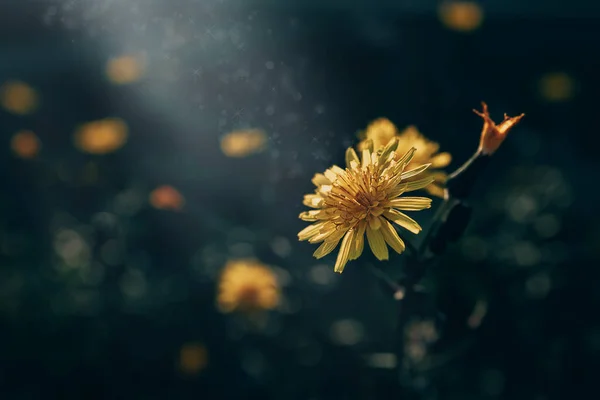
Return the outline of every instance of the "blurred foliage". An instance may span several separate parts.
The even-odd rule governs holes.
[[[5,399],[137,398],[142,399],[376,399],[383,398],[552,400],[588,396],[596,389],[595,375],[600,367],[600,325],[595,317],[600,301],[597,288],[600,234],[597,221],[598,192],[592,184],[597,166],[596,95],[600,87],[598,55],[592,51],[600,36],[598,17],[580,2],[561,3],[565,13],[556,14],[556,4],[504,2],[372,2],[328,2],[279,6],[272,2],[130,0],[126,2],[10,1],[0,3],[0,120],[5,147],[0,162],[3,189],[0,195],[0,398]],[[341,276],[333,273],[334,256],[313,260],[311,245],[296,242],[303,194],[311,190],[312,174],[343,162],[345,148],[358,144],[357,132],[379,117],[388,118],[401,126],[414,125],[453,157],[448,173],[468,158],[477,147],[482,120],[470,111],[482,100],[488,102],[497,121],[503,112],[528,114],[493,157],[472,198],[473,218],[465,236],[426,270],[415,313],[402,319],[406,331],[396,332],[401,303],[371,271],[375,264],[395,279],[402,277],[404,260],[400,254],[380,263],[367,253]],[[228,261],[258,259],[271,291],[262,313],[221,313],[218,306],[219,282]],[[257,300],[256,278],[245,274],[252,285],[239,285],[236,300]],[[429,212],[423,210],[425,231],[438,201]]]

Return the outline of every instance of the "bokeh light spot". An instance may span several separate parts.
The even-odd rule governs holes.
[[[204,369],[205,369],[208,364],[208,352],[205,346],[199,343],[187,343],[182,346],[179,353],[179,368],[181,372],[187,375],[195,375]]]
[[[280,257],[284,258],[290,255],[292,248],[290,242],[287,238],[283,237],[275,237],[271,242],[271,247],[274,253]]]
[[[438,14],[443,25],[452,30],[463,32],[470,32],[480,27],[483,21],[484,14],[482,8],[477,3],[469,1],[444,1],[439,7]]]
[[[67,267],[74,268],[86,266],[90,261],[91,257],[91,251],[90,247],[84,238],[76,231],[68,229],[61,229],[56,235],[54,241],[54,247],[55,251]]]
[[[143,57],[131,55],[122,56],[110,59],[107,63],[105,72],[108,79],[111,82],[119,85],[132,83],[140,79],[144,73],[144,62]]]
[[[37,92],[26,83],[18,81],[10,81],[3,84],[0,88],[0,102],[3,108],[12,113],[20,115],[24,115],[32,113],[37,107],[39,102]]]
[[[527,267],[535,265],[539,263],[541,259],[541,253],[539,249],[532,243],[528,241],[522,241],[513,246],[513,249],[516,263],[521,266]]]
[[[550,291],[552,286],[552,282],[550,278],[547,273],[541,272],[529,278],[526,283],[526,289],[529,296],[534,299],[541,299],[547,296]]]
[[[229,157],[245,157],[251,154],[262,151],[266,146],[267,140],[267,136],[262,130],[256,129],[251,129],[247,130],[234,131],[227,134],[221,139],[221,149],[224,154]]]
[[[11,148],[14,153],[18,156],[22,158],[27,159],[35,158],[38,154],[40,150],[41,146],[40,140],[38,138],[32,131],[21,131],[16,133],[13,137],[11,141]]]
[[[126,143],[128,136],[128,128],[126,124],[123,120],[116,118],[107,118],[101,120],[90,122],[83,125],[76,130],[74,139],[75,145],[79,150],[92,154],[98,154],[98,155],[111,153],[119,149]]]
[[[557,216],[552,214],[546,214],[537,218],[534,223],[534,227],[539,236],[543,238],[549,238],[553,237],[558,234],[561,228],[561,222]]]
[[[539,86],[540,94],[544,100],[551,102],[563,102],[573,98],[575,91],[575,83],[572,77],[563,72],[554,72],[543,75],[540,79]]]
[[[152,207],[159,209],[177,211],[181,210],[185,204],[185,200],[179,191],[171,186],[165,185],[158,187],[151,192],[149,197],[149,201]]]
[[[330,335],[333,342],[340,345],[350,346],[355,345],[363,339],[364,335],[364,327],[360,322],[350,319],[345,319],[334,322],[331,326]]]

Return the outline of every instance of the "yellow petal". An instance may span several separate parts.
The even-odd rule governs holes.
[[[446,152],[435,155],[431,160],[430,160],[432,168],[443,168],[447,166],[451,163],[452,159],[452,157],[450,153]]]
[[[414,169],[402,173],[401,178],[403,180],[410,178],[419,174],[427,169],[430,165],[431,164],[424,164]]]
[[[403,241],[399,236],[396,230],[388,220],[384,220],[380,229],[387,244],[400,255],[405,249],[405,245]]]
[[[323,242],[319,247],[313,254],[315,258],[319,259],[325,256],[333,251],[337,246],[339,242],[339,240],[337,241],[327,242]]]
[[[355,163],[360,164],[360,161],[355,151],[351,147],[346,150],[345,158],[347,167],[350,168],[352,167],[352,162],[357,162]]]
[[[371,154],[369,150],[368,149],[364,149],[362,152],[362,166],[363,168],[371,164]]]
[[[406,188],[405,192],[406,191],[413,191],[422,189],[428,186],[435,181],[435,177],[433,176],[427,176],[427,177],[409,182],[405,182]]]
[[[308,239],[318,234],[321,229],[325,224],[324,222],[318,222],[320,223],[313,224],[308,226],[298,233],[298,237],[300,241],[303,241]]]
[[[445,172],[441,171],[429,171],[425,173],[434,178],[435,182],[440,183],[445,183],[447,180],[448,175]]]
[[[344,174],[345,172],[345,170],[340,167],[336,165],[333,165],[330,169],[337,175]]]
[[[327,221],[320,230],[319,233],[309,238],[309,243],[318,243],[324,240],[330,241],[338,239],[342,237],[346,230],[336,229],[337,227],[333,222]]]
[[[337,174],[331,169],[327,169],[324,174],[327,179],[332,182],[336,180],[337,176]]]
[[[323,185],[318,188],[318,192],[321,194],[326,195],[332,190],[332,185]]]
[[[388,260],[388,250],[383,235],[380,230],[374,230],[367,226],[366,233],[368,242],[371,249],[376,258],[380,260]]]
[[[400,211],[393,209],[389,209],[391,210],[385,212],[384,216],[395,223],[415,234],[418,234],[423,228],[414,220]]]
[[[300,213],[299,218],[302,220],[310,222],[314,222],[318,220],[318,219],[316,216],[316,214],[320,212],[320,210],[310,210],[312,211],[308,211]]]
[[[415,154],[416,150],[413,146],[410,150],[409,150],[402,156],[401,156],[397,163],[404,166],[411,162]]]
[[[331,181],[325,177],[326,176],[320,173],[316,173],[318,174],[315,174],[312,180],[312,183],[316,186],[326,185],[330,185],[331,183]]]
[[[385,147],[379,157],[379,163],[382,164],[388,159],[389,155],[397,149],[398,145],[398,140],[394,138],[385,146]]]
[[[365,221],[361,221],[356,229],[357,229],[356,235],[350,251],[349,260],[354,260],[360,257],[362,253],[364,246],[364,236],[367,225]]]
[[[323,199],[320,195],[316,194],[309,194],[304,196],[303,204],[309,207],[316,208],[320,208],[323,203]]]
[[[404,197],[400,198],[394,199],[389,202],[391,207],[397,208],[401,210],[410,211],[417,211],[429,208],[431,207],[431,199],[423,197]]]
[[[381,226],[381,222],[380,218],[371,218],[369,221],[369,227],[374,230],[378,230]]]
[[[441,186],[434,184],[428,185],[425,189],[430,195],[442,198],[446,197],[445,196],[445,189]]]
[[[334,268],[334,272],[342,273],[347,262],[348,262],[350,250],[352,243],[353,243],[356,231],[352,229],[347,232],[342,241],[338,255],[336,261]]]

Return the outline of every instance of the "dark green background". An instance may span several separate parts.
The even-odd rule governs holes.
[[[39,111],[26,118],[0,112],[3,145],[0,160],[0,393],[2,399],[406,399],[408,389],[422,399],[566,399],[594,395],[599,364],[600,339],[598,281],[597,173],[600,7],[591,1],[481,1],[486,16],[482,28],[470,34],[449,31],[438,22],[435,1],[338,2],[211,1],[1,1],[0,6],[0,81],[19,78],[37,88],[43,101]],[[303,194],[312,190],[310,178],[333,163],[343,163],[344,148],[355,143],[355,133],[375,117],[386,116],[402,127],[411,123],[455,156],[451,168],[457,168],[476,148],[482,121],[470,111],[485,99],[494,118],[526,112],[479,182],[473,201],[476,213],[464,240],[452,247],[426,278],[441,339],[430,350],[440,364],[418,374],[401,390],[394,371],[369,368],[361,358],[366,353],[394,351],[397,315],[394,301],[366,267],[375,260],[370,254],[348,265],[343,275],[328,275],[332,283],[324,287],[310,280],[314,246],[296,241],[296,234],[305,224],[297,219]],[[253,255],[288,272],[288,312],[274,312],[267,333],[248,332],[237,318],[219,314],[214,307],[215,274],[228,256]],[[107,265],[104,280],[96,286],[82,285],[75,275],[57,274],[54,236],[59,228],[86,230],[94,239],[94,260],[103,264],[101,247],[112,239],[120,250],[120,261]],[[128,144],[116,153],[102,157],[84,155],[72,146],[72,132],[79,123],[109,116],[125,118],[131,130]],[[269,134],[269,150],[244,159],[227,159],[219,150],[219,138],[231,129],[259,126]],[[146,51],[149,68],[145,79],[130,86],[114,86],[105,81],[102,68],[109,57],[134,51]],[[570,73],[577,85],[571,100],[553,105],[539,95],[538,80],[543,74],[556,71]],[[182,377],[176,367],[179,348],[189,340],[206,343],[210,359],[207,369],[195,378]],[[166,183],[179,189],[188,202],[182,214],[152,209],[144,202],[149,190]],[[24,161],[10,154],[10,136],[19,129],[33,129],[44,144],[38,160]],[[330,326],[339,319],[357,319],[364,327],[364,339],[354,346],[339,346],[331,339]],[[130,300],[119,284],[132,268],[145,274],[145,295]],[[478,298],[488,301],[488,313],[478,330],[465,325]],[[551,237],[539,236],[535,224],[543,214],[557,217],[561,228]],[[88,161],[99,165],[98,184],[85,186],[77,178]],[[138,193],[142,201],[134,214],[118,211],[123,193]],[[283,258],[271,249],[274,237],[288,238],[292,252]],[[401,255],[377,265],[395,275],[403,268]],[[552,282],[545,296],[532,296],[530,291],[542,282]],[[97,222],[100,211],[115,215],[111,223]],[[431,212],[418,216],[426,227]],[[323,261],[332,266],[334,255]]]

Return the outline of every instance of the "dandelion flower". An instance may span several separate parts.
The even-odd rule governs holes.
[[[273,309],[279,304],[280,298],[280,288],[275,275],[270,268],[255,260],[245,259],[228,261],[222,273],[219,283],[218,290],[217,305],[221,312],[227,313],[235,311],[248,312]]]
[[[334,165],[322,174],[316,174],[312,180],[317,188],[314,194],[305,195],[303,204],[314,209],[300,214],[300,219],[314,223],[298,233],[299,241],[307,240],[311,243],[323,242],[313,255],[317,258],[321,258],[333,251],[341,241],[341,245],[334,268],[335,272],[341,273],[348,261],[356,259],[362,254],[365,234],[372,252],[380,260],[388,260],[388,245],[398,253],[402,253],[406,246],[391,223],[396,224],[415,234],[419,233],[422,229],[418,223],[401,211],[417,211],[430,208],[432,199],[421,197],[401,197],[404,193],[424,188],[433,182],[434,178],[430,176],[411,181],[407,180],[420,174],[428,168],[429,164],[418,166],[410,170],[405,170],[415,156],[416,149],[412,148],[401,157],[397,157],[396,152],[399,142],[394,137],[381,152],[374,151],[372,141],[368,140],[363,148],[361,160],[352,148],[346,150],[346,170]]]
[[[358,150],[361,151],[366,147],[367,140],[372,140],[375,151],[379,150],[386,146],[392,138],[398,139],[398,147],[395,153],[397,158],[403,155],[409,150],[414,147],[416,151],[412,160],[408,167],[410,169],[416,165],[431,164],[431,168],[418,177],[409,178],[409,181],[416,179],[420,179],[426,176],[430,176],[434,178],[433,182],[424,189],[433,196],[442,197],[444,192],[443,185],[447,178],[447,174],[439,169],[449,165],[452,159],[449,152],[438,153],[439,148],[439,144],[431,141],[426,138],[419,132],[415,126],[409,126],[403,131],[399,133],[396,127],[392,122],[385,118],[379,118],[371,123],[361,135],[363,139],[358,145]]]

